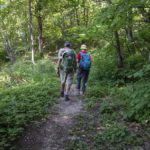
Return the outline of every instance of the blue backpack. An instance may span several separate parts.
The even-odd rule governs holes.
[[[90,70],[91,64],[90,55],[88,53],[84,53],[80,52],[80,54],[81,58],[79,63],[79,67],[84,70],[88,70],[86,71]]]

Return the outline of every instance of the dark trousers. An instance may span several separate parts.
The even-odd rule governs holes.
[[[79,90],[80,90],[81,85],[82,83],[82,92],[85,93],[86,89],[86,84],[88,79],[89,73],[89,71],[83,70],[80,68],[77,70],[77,82],[76,89]]]

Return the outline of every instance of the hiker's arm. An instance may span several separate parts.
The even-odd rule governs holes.
[[[57,73],[59,77],[60,74],[60,64],[62,59],[58,59],[57,64]]]
[[[59,68],[62,60],[62,49],[60,49],[58,55],[57,68]]]
[[[60,65],[62,60],[61,56],[62,58],[61,53],[62,55],[62,50],[60,48],[58,55],[57,68],[57,73],[59,76]]]
[[[81,57],[79,52],[76,56],[76,57],[77,69],[79,67],[80,57]]]
[[[58,59],[57,64],[57,68],[59,68],[61,63],[61,60],[63,59]]]
[[[76,56],[75,59],[75,71],[77,69],[77,65]]]
[[[60,66],[62,59],[58,59],[57,66],[57,70],[59,73]]]

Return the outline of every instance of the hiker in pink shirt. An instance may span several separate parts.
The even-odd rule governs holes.
[[[77,74],[77,80],[76,91],[76,95],[80,95],[80,87],[81,89],[81,94],[84,95],[85,95],[86,87],[86,83],[87,83],[90,70],[91,66],[91,60],[92,60],[91,56],[87,51],[87,47],[84,43],[82,46],[81,44],[81,51],[78,53],[76,58],[77,58],[78,67]],[[81,86],[81,82],[82,84],[82,89]]]

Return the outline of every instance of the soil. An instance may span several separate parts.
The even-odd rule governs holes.
[[[80,143],[77,141],[85,141],[87,144],[89,149],[93,149],[97,150],[92,139],[96,132],[100,132],[103,129],[101,125],[98,121],[98,117],[96,116],[101,116],[99,109],[100,108],[99,104],[94,106],[96,107],[90,111],[86,111],[85,108],[84,104],[83,97],[79,97],[75,96],[75,85],[72,85],[70,95],[70,101],[66,101],[62,98],[59,98],[55,106],[49,110],[49,116],[45,119],[35,122],[27,127],[13,150],[68,150],[72,150],[68,148],[68,141],[76,141],[76,143]],[[130,123],[126,125],[129,131],[138,133],[137,135],[141,136],[144,141],[143,146],[132,146],[122,148],[119,150],[149,150],[150,148],[150,143],[144,130],[143,127],[137,126],[137,124]],[[108,146],[107,149],[116,150],[117,150],[116,147]],[[101,149],[105,150],[106,148],[103,142],[102,144]],[[123,120],[122,119],[118,119],[118,122]],[[98,145],[97,149],[99,150],[100,148]],[[75,131],[77,131],[77,134],[74,134]],[[73,146],[73,150],[76,150],[74,148]],[[82,150],[82,148],[78,149]]]
[[[83,107],[83,101],[79,99],[80,98],[75,96],[75,85],[72,85],[71,90],[70,97],[70,101],[66,101],[62,98],[59,98],[56,105],[50,110],[50,116],[45,120],[41,120],[28,127],[25,131],[22,136],[19,140],[15,149],[20,150],[65,150],[67,141],[71,138],[71,134],[70,136],[69,133],[71,130],[74,123],[74,122],[73,118],[77,115],[84,112]]]

